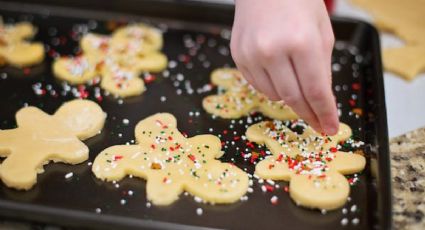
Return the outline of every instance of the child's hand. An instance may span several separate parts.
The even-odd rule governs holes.
[[[331,87],[331,55],[334,42],[334,37],[329,18],[323,0],[236,0],[236,9],[231,42],[232,55],[237,66],[249,83],[273,100],[284,100],[299,116],[305,120],[315,129],[331,135],[336,133],[339,125],[337,111]]]

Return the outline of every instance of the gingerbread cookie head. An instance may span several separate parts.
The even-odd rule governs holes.
[[[261,161],[256,166],[255,173],[260,177],[264,179],[282,180],[290,182],[289,192],[294,201],[298,204],[305,207],[329,210],[335,209],[344,205],[349,194],[349,184],[347,180],[343,175],[361,172],[364,168],[366,162],[364,157],[360,155],[346,152],[339,151],[336,146],[342,141],[349,139],[351,135],[351,130],[346,124],[340,123],[339,132],[334,136],[330,136],[322,135],[316,132],[310,127],[301,122],[300,125],[304,127],[301,135],[287,127],[292,123],[275,120],[257,123],[249,127],[246,133],[248,140],[263,145],[264,143],[273,154]]]
[[[0,130],[0,155],[6,158],[0,166],[0,176],[2,181],[9,187],[27,190],[31,188],[37,181],[37,173],[43,173],[43,165],[49,163],[50,161],[77,164],[87,160],[89,151],[86,145],[80,141],[95,135],[102,129],[105,119],[105,115],[101,108],[94,102],[83,100],[74,100],[64,104],[58,109],[54,115],[49,115],[35,107],[27,107],[22,109],[17,112],[16,117],[18,128],[7,130]]]
[[[173,115],[165,113],[158,113],[143,120],[136,125],[135,134],[138,145],[131,145],[113,146],[102,151],[96,158],[93,165],[93,171],[97,178],[108,181],[119,180],[128,175],[139,177],[147,180],[147,199],[157,205],[168,205],[176,201],[181,193],[185,191],[210,203],[231,203],[240,199],[246,192],[248,188],[248,177],[246,173],[230,163],[223,163],[216,159],[222,155],[220,140],[216,136],[210,135],[200,135],[189,138],[186,137],[177,130],[177,121]]]
[[[234,119],[249,115],[250,112],[258,111],[272,118],[285,120],[292,119],[296,119],[297,115],[287,105],[282,102],[273,102],[269,100],[263,95],[259,93],[249,85],[238,70],[230,68],[221,68],[223,69],[218,69],[212,72],[211,77],[211,82],[221,88],[224,92],[214,95],[208,96],[204,99],[202,104],[204,109],[209,113],[228,119]]]
[[[161,50],[163,43],[162,32],[155,28],[142,23],[139,23],[126,26],[118,29],[113,33],[111,43],[115,50],[116,49],[133,50],[129,52],[144,52],[144,53]]]

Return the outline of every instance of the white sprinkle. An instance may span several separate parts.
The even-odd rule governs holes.
[[[167,98],[165,96],[161,96],[160,99],[161,102],[165,102]]]
[[[194,198],[195,202],[200,203],[202,202],[202,199],[199,197],[195,196]]]
[[[200,216],[204,213],[203,212],[202,208],[197,208],[196,211],[197,215]]]
[[[347,218],[343,218],[341,221],[341,225],[346,226],[348,223],[348,219]]]
[[[353,220],[351,221],[353,225],[355,225],[359,224],[360,220],[357,218],[353,218],[355,219],[351,219]]]
[[[134,192],[131,190],[129,190],[128,193],[129,196],[133,196]]]
[[[275,185],[275,182],[273,180],[269,179],[267,179],[266,182],[271,185]]]
[[[273,196],[270,201],[271,201],[272,204],[277,204],[278,198],[277,196]]]
[[[249,187],[247,190],[248,193],[252,193],[253,192],[253,188]]]
[[[65,179],[69,179],[69,178],[73,177],[73,173],[71,172],[70,172],[65,175]]]
[[[322,216],[323,214],[324,216],[327,212],[327,210],[323,209],[321,211]]]
[[[128,125],[130,121],[127,119],[123,119],[122,122],[124,125]]]
[[[147,208],[150,208],[151,207],[151,203],[149,202],[147,202],[146,205]]]
[[[97,208],[96,207],[95,212],[99,214],[100,213],[103,211],[99,208]]]
[[[343,214],[347,214],[348,212],[349,211],[345,208],[343,208],[342,211]]]
[[[124,199],[121,199],[120,202],[121,205],[124,205],[128,202]]]
[[[356,205],[352,205],[350,209],[351,212],[355,212],[357,210],[357,206]]]

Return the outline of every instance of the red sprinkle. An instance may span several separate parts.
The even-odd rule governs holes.
[[[264,185],[266,189],[267,192],[273,192],[275,188],[273,186],[269,185]]]
[[[189,153],[188,157],[191,161],[196,162],[196,159],[194,155],[190,154]]]
[[[148,84],[154,82],[156,80],[156,76],[155,76],[151,74],[150,74],[146,76],[145,76],[144,80],[146,84]]]
[[[334,153],[338,151],[336,147],[331,147],[330,150],[333,154]]]
[[[352,85],[352,89],[355,90],[360,90],[361,89],[361,85],[358,83],[353,83]]]
[[[289,187],[288,186],[284,186],[283,189],[285,192],[289,192]]]
[[[115,161],[120,160],[124,157],[121,155],[115,155],[113,160]]]

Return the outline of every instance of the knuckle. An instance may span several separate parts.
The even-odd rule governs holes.
[[[281,98],[282,96],[283,101],[291,107],[292,107],[298,103],[301,99],[301,95],[297,94],[293,94],[281,93]]]
[[[308,88],[306,92],[305,93],[306,97],[310,100],[314,100],[315,101],[324,99],[326,96],[326,91],[323,89],[316,86],[314,86],[309,88]]]
[[[255,50],[257,51],[257,55],[258,55],[262,58],[268,60],[274,59],[277,54],[275,47],[278,43],[273,41],[273,39],[258,38],[257,40],[256,38]]]
[[[292,36],[291,39],[288,40],[287,45],[288,50],[292,52],[302,52],[306,50],[309,43],[308,39],[309,39],[307,34],[303,33],[299,33],[299,34]]]

